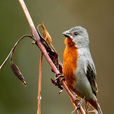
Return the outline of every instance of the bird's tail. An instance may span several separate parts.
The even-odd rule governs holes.
[[[95,114],[103,114],[103,113],[99,104],[97,101],[89,100],[88,102],[96,109],[97,113]]]

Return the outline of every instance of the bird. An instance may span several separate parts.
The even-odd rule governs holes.
[[[85,101],[91,105],[98,113],[99,114],[103,114],[103,113],[98,102],[96,95],[98,91],[98,88],[96,80],[96,70],[91,54],[89,46],[89,38],[87,30],[83,27],[81,26],[77,26],[69,29],[62,33],[65,37],[66,38],[64,42],[65,44],[65,49],[63,55],[63,74],[67,85],[72,92],[76,93],[80,98],[85,99]]]

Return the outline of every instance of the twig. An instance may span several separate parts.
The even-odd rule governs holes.
[[[70,97],[70,99],[74,109],[71,113],[71,114],[75,113],[73,112],[76,111],[76,114],[80,114],[79,113],[75,104],[74,103]]]
[[[43,54],[47,61],[50,65],[53,70],[56,74],[60,74],[60,73],[57,68],[56,68],[54,64],[50,58],[46,50],[40,41],[40,38],[35,27],[31,17],[25,4],[23,0],[19,0],[19,2],[23,10],[29,24],[34,38],[35,39],[38,46]],[[67,86],[65,82],[66,81],[62,81],[62,84],[65,89],[69,95],[73,102],[75,102],[75,103],[77,107],[78,104],[74,101],[76,101],[76,98],[71,92]],[[80,111],[82,114],[86,114],[85,113],[84,109],[80,106]]]
[[[41,53],[40,57],[39,70],[39,74],[38,87],[38,103],[37,114],[41,114],[41,101],[40,103],[41,99],[41,86],[42,72],[42,66],[43,54]]]

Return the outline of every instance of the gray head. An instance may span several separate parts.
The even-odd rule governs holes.
[[[76,43],[76,47],[78,48],[87,47],[89,44],[89,39],[88,34],[86,29],[80,26],[75,26],[77,27],[74,27],[64,32],[63,33],[64,36],[68,38],[70,38]]]

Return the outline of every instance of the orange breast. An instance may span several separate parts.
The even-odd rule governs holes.
[[[76,81],[76,77],[74,73],[75,73],[77,66],[77,62],[78,52],[76,46],[75,48],[75,43],[71,40],[73,39],[67,38],[65,40],[66,49],[65,47],[63,58],[63,72],[66,82],[69,87],[73,89]]]

